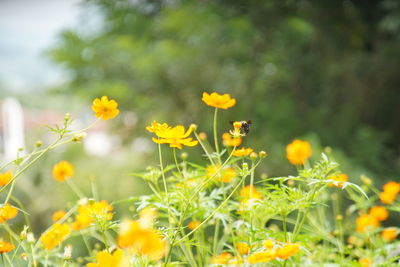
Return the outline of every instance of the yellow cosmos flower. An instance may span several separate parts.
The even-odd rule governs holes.
[[[233,255],[227,252],[224,252],[220,254],[212,257],[211,260],[211,264],[222,264],[224,265],[228,263],[228,261],[232,259],[233,257]]]
[[[123,251],[120,249],[116,249],[113,254],[110,253],[106,251],[101,251],[97,253],[96,257],[97,263],[89,263],[85,266],[90,267],[124,267],[123,262]]]
[[[188,224],[188,228],[189,230],[193,230],[197,228],[201,223],[200,221],[196,220],[192,221],[191,220]]]
[[[222,135],[223,145],[225,146],[229,146],[233,147],[241,145],[242,141],[242,138],[240,137],[235,138],[229,133],[225,133]]]
[[[389,213],[385,207],[379,206],[374,206],[369,210],[369,214],[373,217],[379,221],[383,221],[387,219],[389,215]]]
[[[151,261],[156,261],[164,257],[167,247],[166,241],[155,229],[143,228],[139,222],[131,220],[123,221],[118,235],[118,245],[122,248],[127,248],[131,249],[133,253],[139,255],[143,256],[147,256]]]
[[[0,240],[0,254],[7,253],[10,251],[15,249],[15,246],[12,244],[6,241]]]
[[[291,164],[296,165],[301,165],[305,163],[307,159],[311,156],[312,152],[310,144],[306,141],[298,140],[294,140],[293,142],[286,146],[286,154],[287,158]]]
[[[46,250],[50,250],[61,243],[70,233],[71,231],[68,225],[66,224],[61,224],[55,223],[49,230],[42,234],[40,240],[43,244]]]
[[[0,223],[2,223],[8,220],[16,217],[18,213],[18,209],[14,208],[14,207],[7,203],[7,204],[0,208]]]
[[[243,148],[238,149],[233,152],[233,156],[240,157],[244,157],[250,155],[253,151],[253,149],[251,148],[247,148],[241,147]]]
[[[206,92],[204,92],[202,97],[202,101],[206,103],[207,105],[222,109],[227,109],[234,106],[236,103],[236,99],[232,98],[231,97],[229,94],[225,94],[221,95],[215,92],[209,94]]]
[[[107,221],[111,220],[113,216],[112,211],[114,207],[110,205],[105,201],[100,201],[98,202],[94,202],[79,206],[78,213],[75,217],[75,221],[73,222],[72,227],[75,230],[80,230],[86,228],[96,221]]]
[[[207,166],[206,170],[208,178],[214,177],[217,180],[221,182],[228,183],[232,181],[234,177],[238,176],[237,175],[236,171],[231,167],[223,168],[225,169],[220,169],[221,166],[218,163],[217,165],[213,165]]]
[[[370,259],[366,258],[360,258],[358,261],[361,266],[363,267],[367,267],[371,266],[372,263]]]
[[[270,249],[274,247],[275,243],[273,240],[269,239],[268,239],[263,242],[263,246],[268,249]]]
[[[282,247],[278,249],[277,250],[277,257],[281,258],[282,259],[286,259],[293,255],[297,253],[297,252],[300,248],[300,245],[296,243],[287,243]]]
[[[13,176],[12,177],[12,172],[10,171],[4,173],[0,173],[0,186],[4,186],[8,184],[11,181]]]
[[[118,105],[118,103],[114,100],[109,100],[107,96],[102,96],[101,99],[97,98],[93,101],[92,109],[95,113],[95,116],[100,119],[105,120],[111,119],[115,117],[119,114]]]
[[[59,210],[55,212],[54,212],[52,216],[52,218],[53,222],[57,222],[58,221],[66,215],[66,212],[63,210]]]
[[[337,174],[339,175],[335,175],[328,178],[331,180],[337,181],[329,184],[329,186],[334,187],[343,188],[344,184],[343,182],[348,182],[348,176],[345,174]]]
[[[380,193],[380,199],[382,203],[387,204],[392,204],[400,191],[400,183],[394,182],[393,181],[386,183],[383,187],[383,192]]]
[[[171,147],[182,149],[182,146],[187,146],[192,147],[198,144],[198,141],[192,139],[189,135],[193,132],[194,128],[190,126],[186,132],[184,126],[180,125],[174,127],[170,127],[166,124],[158,124],[157,122],[153,122],[153,123],[145,129],[156,134],[158,138],[151,138],[155,143],[162,144],[167,144]]]
[[[360,233],[362,233],[369,229],[370,228],[377,228],[380,224],[378,220],[372,216],[368,214],[362,214],[364,215],[360,215],[356,220],[356,231]]]
[[[262,263],[266,263],[276,258],[276,251],[274,250],[268,250],[266,251],[258,251],[251,254],[247,259],[247,261],[251,264]]]
[[[239,242],[236,244],[236,248],[238,252],[240,255],[244,255],[249,253],[249,249],[250,249],[247,243],[243,242]]]
[[[74,174],[74,169],[72,165],[72,164],[67,161],[60,161],[59,163],[55,164],[52,171],[53,177],[55,180],[61,182],[66,180],[67,179],[71,178]]]
[[[244,187],[240,190],[240,196],[244,199],[256,199],[261,200],[262,198],[262,197],[261,193],[257,191],[257,188],[253,185],[248,185]]]
[[[392,228],[387,228],[382,231],[381,236],[384,240],[388,242],[392,241],[396,238],[398,234],[398,230],[396,228],[390,227]]]

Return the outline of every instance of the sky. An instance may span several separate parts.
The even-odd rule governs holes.
[[[82,10],[79,0],[0,0],[0,86],[10,91],[29,91],[40,90],[52,85],[62,82],[65,78],[65,74],[60,67],[52,64],[44,54],[44,52],[56,44],[59,33],[64,29],[73,27],[78,24],[78,19]]]

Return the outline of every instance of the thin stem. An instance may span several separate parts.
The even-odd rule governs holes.
[[[75,184],[72,179],[66,179],[66,182],[72,190],[78,197],[79,199],[83,199],[85,197],[84,195]]]
[[[215,164],[210,154],[206,148],[206,147],[202,141],[199,137],[196,131],[194,131],[194,134],[196,138],[206,154],[210,162],[214,165],[215,165]]]
[[[219,230],[219,223],[220,221],[217,217],[216,221],[214,234],[213,247],[213,255],[216,255],[217,246],[218,242]]]
[[[215,149],[218,156],[218,160],[221,165],[221,161],[219,149],[218,137],[217,128],[217,122],[218,108],[215,108],[214,116],[213,129],[214,137]]]
[[[102,232],[103,242],[105,246],[107,252],[109,248],[106,235],[104,230],[103,231],[102,229],[101,234]]]
[[[179,166],[179,164],[177,160],[176,152],[176,148],[173,148],[173,153],[175,164],[181,177],[184,178],[184,177],[181,170]]]
[[[305,213],[304,214],[299,224],[296,224],[294,233],[293,234],[293,242],[295,242],[298,235],[299,234],[304,223],[306,218],[307,217],[310,210],[310,206],[308,206]],[[312,190],[311,197],[310,201],[312,202],[314,198],[316,190],[316,186],[314,186]],[[296,227],[297,226],[299,227]]]
[[[168,191],[165,174],[164,172],[163,161],[162,155],[161,144],[158,144],[159,158],[159,162],[161,170],[163,182],[165,192],[166,196],[168,216],[168,222],[171,223],[171,215],[169,197]]]

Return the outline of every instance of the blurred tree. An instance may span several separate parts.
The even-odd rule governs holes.
[[[268,150],[273,151],[281,162],[284,157],[283,146],[296,137],[315,132],[323,144],[341,148],[352,159],[352,163],[364,166],[376,174],[399,175],[400,107],[397,103],[400,98],[399,53],[400,3],[394,0],[374,1],[324,1],[304,0],[300,1],[222,0],[211,1],[185,0],[113,0],[88,0],[87,5],[98,7],[103,19],[101,29],[90,34],[81,34],[79,29],[65,31],[61,37],[61,43],[50,52],[54,61],[63,64],[71,74],[71,81],[59,90],[78,94],[88,99],[106,94],[119,101],[123,109],[140,112],[139,124],[141,129],[153,119],[175,123],[173,117],[185,122],[210,123],[207,116],[200,115],[209,109],[199,103],[203,91],[228,92],[238,99],[238,106],[223,120],[240,119],[252,119],[254,123],[251,139],[261,148],[266,145]],[[283,167],[277,161],[272,170]]]

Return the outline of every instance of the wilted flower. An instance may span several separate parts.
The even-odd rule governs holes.
[[[121,249],[117,249],[112,254],[106,251],[101,251],[97,253],[96,257],[97,263],[89,263],[85,266],[90,267],[123,267],[122,262],[123,264],[123,252]]]
[[[92,109],[95,113],[95,116],[100,119],[105,120],[111,119],[115,117],[119,114],[118,105],[118,103],[114,100],[109,100],[107,96],[102,96],[101,99],[97,98],[93,101]]]
[[[67,179],[71,178],[74,174],[74,169],[72,165],[72,164],[67,161],[63,160],[65,161],[61,161],[54,165],[52,172],[53,176],[55,180],[61,182],[66,180]]]
[[[206,103],[207,105],[222,109],[227,109],[234,106],[236,103],[236,99],[232,98],[231,97],[229,94],[225,94],[221,95],[215,92],[209,94],[206,92],[204,92],[202,97],[202,101]]]
[[[12,172],[10,171],[8,171],[4,173],[0,173],[0,186],[4,186],[8,184],[12,179],[13,175],[12,177]]]
[[[291,164],[296,165],[301,165],[305,163],[307,159],[311,156],[312,152],[310,144],[306,141],[298,140],[299,139],[295,140],[286,147],[286,155]]]
[[[61,224],[55,223],[49,230],[42,234],[40,240],[43,244],[46,250],[50,250],[61,243],[70,233],[71,231],[68,225],[66,224]]]

